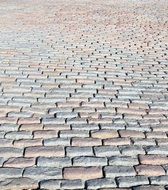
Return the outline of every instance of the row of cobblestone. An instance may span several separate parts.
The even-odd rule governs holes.
[[[77,0],[71,1],[47,0],[8,0],[0,2],[0,25],[1,29],[0,34],[0,186],[2,190],[47,189],[51,190],[68,189],[74,190],[78,189],[99,190],[168,190],[168,77],[168,53],[167,16],[168,4],[166,0],[121,0],[105,1]]]

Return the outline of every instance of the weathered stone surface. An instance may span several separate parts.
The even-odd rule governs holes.
[[[77,157],[73,158],[73,165],[76,166],[103,166],[107,165],[107,158],[101,157],[88,157],[90,156],[86,157],[88,156],[84,157],[85,156],[81,157]]]
[[[19,157],[21,158],[11,158],[7,160],[4,164],[5,167],[11,167],[20,168],[29,167],[35,165],[35,158],[23,158]]]
[[[40,188],[42,189],[44,189],[51,190],[49,189],[54,190],[60,189],[61,181],[60,180],[50,179],[48,180],[44,180],[40,182]]]
[[[168,164],[168,157],[165,155],[141,155],[140,154],[139,159],[141,163],[142,164],[157,165],[164,165]]]
[[[52,167],[53,168],[49,167],[30,167],[28,169],[27,167],[24,171],[23,176],[24,177],[32,178],[38,180],[55,179],[61,179],[62,177],[62,171],[61,169]]]
[[[1,157],[7,158],[14,157],[22,157],[23,155],[23,149],[16,148],[12,147],[0,147],[0,153]]]
[[[83,189],[84,187],[84,183],[80,180],[64,180],[63,182],[62,180],[61,187],[63,189],[71,189],[69,190],[74,189]]]
[[[119,166],[130,166],[137,165],[139,163],[137,158],[126,156],[120,156],[122,157],[116,156],[112,156],[114,157],[110,157],[108,158],[109,162],[109,165],[113,165],[114,167],[114,165]]]
[[[163,167],[159,166],[147,165],[139,165],[135,167],[136,171],[138,175],[149,176],[160,176],[165,175],[165,169],[164,171]]]
[[[111,188],[116,187],[116,184],[114,179],[107,178],[105,179],[98,179],[88,180],[87,183],[87,189],[98,189],[102,188],[100,189],[104,188],[108,188],[107,189]]]
[[[108,178],[113,178],[121,176],[135,176],[136,174],[134,168],[131,166],[119,166],[121,167],[117,166],[105,166],[104,169],[105,176]]]
[[[1,167],[0,170],[0,174],[1,180],[8,178],[13,178],[16,177],[14,178],[22,177],[22,175],[23,169],[21,168],[13,168]]]
[[[156,185],[157,186],[153,185],[147,185],[145,186],[138,186],[133,188],[133,190],[165,190],[165,187],[164,186],[160,186]]]
[[[0,186],[2,190],[22,190],[26,189],[59,190],[94,190],[155,190],[168,189],[168,89],[168,47],[167,34],[168,24],[167,20],[168,0],[105,0],[81,0],[75,1],[67,0],[63,1],[59,0],[15,0],[9,1],[0,0],[0,7]]]
[[[136,186],[143,185],[148,185],[149,183],[148,178],[143,176],[135,176],[133,177],[129,176],[131,177],[125,176],[127,177],[119,177],[118,179],[119,187],[125,187],[123,188]]]
[[[91,132],[91,136],[94,138],[105,139],[118,137],[118,132],[114,130],[98,130],[100,131],[95,131]]]
[[[68,157],[61,158],[59,157],[48,157],[50,158],[44,157],[39,157],[37,160],[37,165],[43,167],[56,167],[61,168],[69,166],[71,166],[71,159]]]
[[[102,170],[100,167],[71,167],[69,168],[65,168],[64,171],[63,175],[65,179],[73,180],[74,179],[84,179],[82,180],[94,179],[103,177]]]
[[[105,156],[110,157],[111,156],[120,155],[119,149],[117,147],[113,146],[100,146],[98,147],[94,147],[94,151],[96,156],[101,157]]]
[[[0,182],[1,189],[6,190],[13,189],[11,190],[16,190],[31,189],[37,189],[38,187],[38,182],[29,178],[26,178],[23,177],[19,178],[11,178],[5,179],[5,180]]]
[[[70,157],[81,156],[93,156],[93,151],[92,147],[67,147],[66,150],[66,155]]]
[[[35,147],[29,147],[25,149],[25,157],[31,157],[46,156],[52,156],[50,155],[54,156],[59,157],[64,157],[65,154],[64,147],[60,146],[50,146],[46,147],[42,146],[37,146]]]
[[[167,175],[165,176],[151,177],[150,180],[152,185],[167,185],[168,177]]]

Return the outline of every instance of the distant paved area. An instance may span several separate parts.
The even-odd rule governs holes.
[[[46,190],[115,190],[163,190],[168,189],[168,0],[0,0],[0,189],[5,190],[41,189]]]

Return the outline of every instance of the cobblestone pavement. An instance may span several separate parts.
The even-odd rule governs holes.
[[[45,0],[0,0],[0,7],[0,186],[2,190],[41,189],[57,190],[62,189],[115,190],[163,190],[168,188],[168,32],[168,0]]]

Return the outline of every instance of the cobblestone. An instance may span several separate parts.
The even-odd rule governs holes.
[[[86,180],[91,179],[102,178],[103,174],[102,173],[102,169],[99,167],[71,167],[69,168],[65,168],[64,170],[64,174],[63,174],[65,179],[73,180],[75,179],[79,179]]]
[[[37,166],[44,167],[56,167],[60,168],[64,167],[71,166],[71,159],[67,157],[62,158],[58,157],[49,157],[51,158],[43,157],[39,157],[37,160]]]
[[[25,178],[21,177],[22,178],[11,178],[5,179],[5,180],[0,182],[0,186],[1,186],[3,190],[10,190],[8,189],[16,190],[31,189],[36,189],[38,188],[38,184],[37,181],[33,180],[29,178]]]
[[[168,164],[168,157],[165,155],[140,155],[139,158],[141,164],[157,165],[164,165]]]
[[[106,139],[102,142],[104,142],[104,145],[110,145],[114,146],[125,145],[130,145],[131,143],[130,139],[128,138],[112,138],[114,139],[109,138],[111,139]]]
[[[118,135],[117,131],[107,130],[102,130],[98,131],[95,131],[91,132],[91,137],[96,138],[105,139],[118,137]]]
[[[108,157],[118,155],[120,155],[120,153],[117,147],[113,146],[98,146],[100,147],[95,147],[94,150],[96,156],[101,157],[107,156]]]
[[[73,165],[76,166],[84,166],[82,167],[87,166],[103,166],[107,165],[107,159],[103,157],[102,158],[100,157],[76,157],[74,158],[73,159]]]
[[[27,139],[32,139],[32,135],[31,132],[23,131],[18,131],[16,132],[12,132],[6,133],[5,138],[8,139],[14,140]]]
[[[7,178],[13,178],[16,177],[14,178],[21,177],[22,177],[23,169],[21,168],[12,168],[2,167],[4,168],[0,168],[0,174],[1,180],[3,180]]]
[[[108,178],[113,178],[121,176],[133,176],[135,175],[135,171],[133,167],[129,166],[119,166],[121,167],[117,166],[107,166],[104,168],[105,176]]]
[[[44,156],[48,156],[52,155],[53,156],[64,157],[64,153],[65,155],[63,147],[59,146],[52,147],[52,146],[45,147],[41,146],[42,147],[38,146],[40,147],[36,146],[37,147],[33,146],[35,147],[29,147],[25,149],[25,157],[33,157]]]
[[[135,168],[138,175],[149,176],[158,176],[165,175],[165,169],[164,171],[163,167],[159,166],[143,165],[138,165],[140,166],[136,166]]]
[[[165,176],[152,177],[150,178],[151,184],[156,185],[167,185],[168,177],[167,175]]]
[[[144,154],[145,152],[145,151],[142,147],[138,146],[134,145],[136,146],[131,146],[125,145],[127,146],[121,146],[121,148],[120,146],[121,154],[128,156],[132,156],[140,154]]]
[[[87,183],[87,188],[90,189],[100,189],[105,188],[109,189],[110,187],[110,189],[117,186],[116,185],[116,184],[114,179],[107,178],[105,179],[98,179],[88,180]]]
[[[118,179],[119,187],[124,187],[124,188],[132,186],[147,185],[149,184],[149,182],[147,178],[148,177],[140,176],[131,176],[129,177],[119,177]]]
[[[133,166],[138,164],[139,163],[137,158],[126,156],[118,157],[120,156],[113,156],[109,158],[108,157],[109,163],[109,165],[116,166],[114,165],[119,166]]]
[[[72,141],[72,146],[80,146],[78,147],[83,146],[81,147],[86,146],[97,146],[102,145],[102,143],[100,139],[94,138],[73,138]]]
[[[70,157],[81,156],[93,156],[93,151],[92,147],[67,147],[66,150],[66,155]]]
[[[59,138],[55,137],[57,138],[53,137],[55,138],[44,139],[44,146],[70,146],[70,139],[68,138]]]
[[[0,105],[0,186],[2,190],[42,189],[55,190],[71,189],[88,190],[94,189],[103,190],[159,190],[168,188],[168,89],[167,84],[168,62],[168,45],[167,36],[168,24],[167,20],[168,0],[112,0],[87,0],[73,1],[67,0],[63,1],[55,0],[14,0],[12,1],[0,1]]]
[[[27,168],[24,170],[23,177],[33,178],[34,179],[40,181],[38,180],[53,179],[60,179],[62,176],[62,170],[57,168],[51,167],[53,168],[49,167],[31,167]]]
[[[166,155],[168,154],[167,146],[150,146],[146,148],[147,153],[150,154],[157,154],[155,155],[159,154],[163,155],[161,154]]]
[[[153,185],[150,185],[146,186],[138,186],[133,188],[133,190],[165,190],[164,186],[157,186]]]
[[[23,156],[23,149],[16,148],[10,147],[0,147],[0,153],[1,157],[7,158],[14,157],[19,157]]]
[[[14,146],[14,147],[21,148],[29,147],[36,146],[42,146],[42,139],[33,139],[29,140],[23,139],[25,140],[17,140],[13,142]]]
[[[40,188],[43,189],[47,189],[50,190],[48,189],[55,190],[60,189],[61,181],[59,180],[52,179],[48,180],[44,180],[40,182]]]
[[[84,183],[80,180],[64,180],[63,182],[62,180],[61,187],[63,189],[71,189],[69,190],[74,189],[83,189],[84,187]]]
[[[11,167],[20,168],[29,167],[35,165],[35,158],[23,158],[19,157],[21,158],[11,158],[9,159],[5,162],[4,162],[3,166],[6,167]]]

